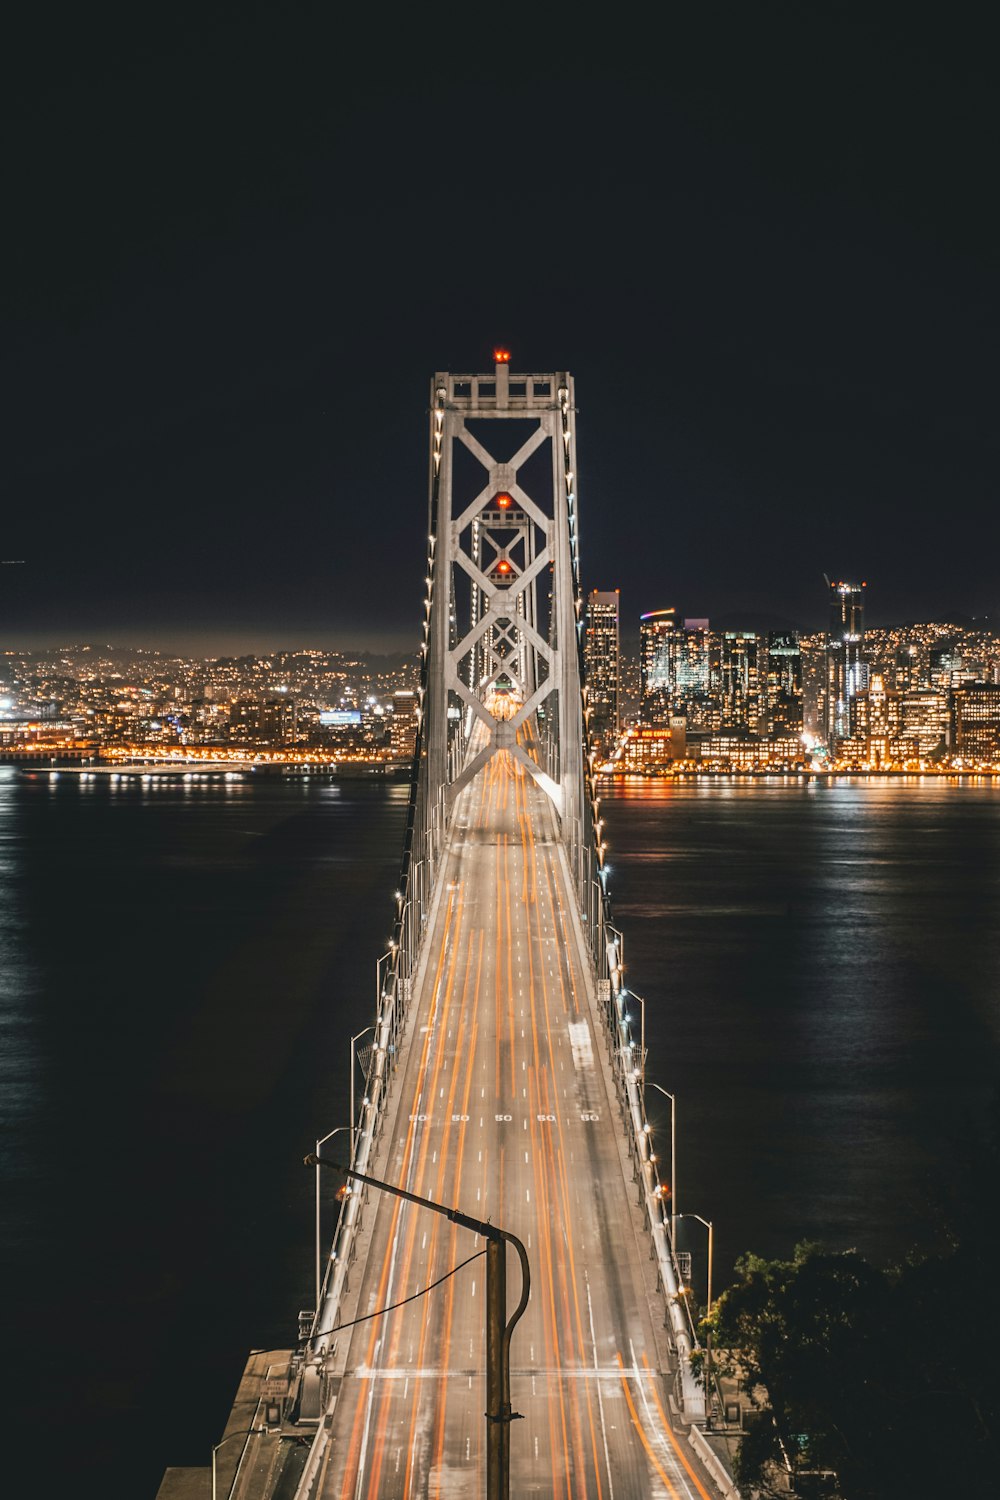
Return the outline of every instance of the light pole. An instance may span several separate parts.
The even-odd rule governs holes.
[[[266,1429],[257,1427],[250,1428],[226,1434],[220,1441],[212,1447],[211,1456],[211,1490],[212,1500],[217,1500],[217,1472],[216,1455],[223,1445],[235,1437],[245,1437],[262,1433]]]
[[[599,881],[591,879],[590,883],[591,889],[597,893],[596,899],[593,903],[593,916],[590,935],[592,952],[596,964],[600,965],[602,958],[601,941],[605,925],[604,898],[606,891]],[[605,1012],[606,1020],[610,1027],[612,1012],[610,1002]]]
[[[645,1002],[643,998],[633,991],[629,990],[623,985],[620,991],[622,997],[635,999],[640,1005],[640,1060],[639,1073],[640,1095],[644,1106],[646,1047],[645,1042]],[[631,1019],[626,1012],[625,1020],[629,1023]]]
[[[676,1252],[676,1221],[679,1216],[677,1210],[676,1175],[676,1102],[675,1095],[651,1080],[648,1084],[670,1100],[671,1142],[670,1188],[671,1200],[671,1239],[674,1251]],[[643,1100],[643,1109],[645,1113],[645,1106]]]
[[[711,1328],[710,1321],[712,1308],[712,1283],[714,1230],[712,1222],[697,1214],[689,1213],[678,1217],[695,1218],[708,1230],[708,1264],[706,1321],[709,1321],[706,1336],[705,1388],[706,1392],[706,1429],[710,1429],[712,1424],[711,1350]]]
[[[480,1221],[465,1213],[348,1167],[326,1160],[322,1164],[348,1177],[443,1215],[450,1221],[483,1237],[486,1242],[486,1288],[487,1500],[510,1500],[510,1423],[523,1415],[511,1410],[510,1391],[510,1343],[513,1330],[527,1308],[530,1289],[530,1271],[526,1248],[517,1236],[487,1221]],[[519,1257],[522,1274],[521,1298],[511,1318],[506,1319],[506,1243],[512,1244]],[[306,1156],[305,1165],[318,1165],[317,1157]]]
[[[413,902],[408,899],[402,907],[399,917],[399,948],[401,964],[405,968],[404,977],[408,978],[410,973],[410,957],[411,943],[407,941],[407,929],[406,924],[407,912],[412,908]],[[412,917],[409,925],[412,929]]]
[[[383,967],[391,957],[391,953],[385,953],[376,961],[376,1010],[380,1016],[382,1012],[383,996],[383,979],[382,975]]]
[[[355,1082],[356,1060],[355,1043],[375,1028],[372,1024],[350,1038],[351,1059],[350,1074],[350,1129],[351,1161],[354,1162],[356,1126],[355,1099]]]
[[[315,1314],[318,1315],[322,1284],[321,1269],[321,1196],[319,1158],[321,1146],[335,1135],[351,1128],[347,1125],[336,1128],[316,1141],[315,1153],[317,1160],[315,1172],[315,1283],[316,1287],[315,1300]]]

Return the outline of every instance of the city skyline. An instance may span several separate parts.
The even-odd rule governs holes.
[[[594,589],[587,598],[583,642],[590,730],[605,774],[654,775],[745,770],[995,770],[1000,768],[1000,633],[982,626],[925,622],[885,628],[866,624],[863,585],[841,580],[827,584],[829,616],[825,629],[809,632],[770,627],[745,629],[663,608],[640,615],[638,648],[623,632],[619,591]],[[316,647],[225,656],[174,655],[134,648],[82,644],[48,651],[0,653],[0,753],[3,757],[78,761],[282,759],[328,766],[353,762],[407,768],[420,653],[347,653]],[[521,691],[508,674],[497,690],[516,708]],[[483,660],[476,672],[485,679],[491,670]]]

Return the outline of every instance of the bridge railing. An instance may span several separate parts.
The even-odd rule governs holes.
[[[595,976],[599,1006],[640,1206],[644,1212],[665,1310],[664,1322],[677,1358],[677,1398],[685,1414],[692,1419],[705,1416],[706,1396],[692,1369],[690,1359],[698,1340],[678,1263],[669,1215],[665,1213],[674,1184],[661,1184],[647,1124],[642,1084],[645,1074],[644,1037],[635,1035],[629,1007],[630,991],[624,976],[624,939],[613,918],[596,773],[597,755],[590,741],[584,691],[585,774],[584,833],[571,866],[578,883],[579,908],[586,927]]]
[[[375,1038],[366,1074],[365,1089],[354,1120],[352,1168],[367,1172],[383,1125],[424,934],[427,927],[446,830],[444,787],[428,787],[427,732],[423,710],[428,690],[428,625],[434,573],[433,516],[427,566],[428,587],[423,644],[421,649],[417,723],[399,878],[393,899],[392,928],[389,948],[376,964]],[[338,1219],[321,1284],[319,1303],[314,1311],[304,1361],[316,1378],[336,1351],[341,1302],[349,1286],[350,1267],[355,1258],[369,1193],[348,1186],[343,1189]],[[320,1412],[322,1392],[316,1391],[317,1400],[306,1404]]]

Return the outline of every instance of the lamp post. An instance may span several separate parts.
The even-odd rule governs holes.
[[[676,1253],[676,1221],[679,1216],[677,1210],[676,1175],[676,1102],[675,1095],[650,1079],[649,1085],[665,1096],[670,1102],[671,1140],[670,1190],[671,1196],[671,1239],[673,1248]],[[645,1105],[643,1100],[643,1109],[645,1113]]]
[[[622,934],[609,922],[606,927],[608,945],[614,949],[613,965],[609,954],[609,965],[619,974],[619,988],[623,987],[620,975],[624,972],[623,963],[623,941]]]
[[[385,953],[376,961],[376,1010],[380,1016],[382,1011],[383,987],[383,968],[391,957],[391,953]]]
[[[315,1173],[315,1314],[318,1315],[322,1284],[321,1269],[321,1197],[319,1159],[321,1147],[325,1142],[337,1134],[349,1129],[349,1125],[336,1128],[316,1141],[315,1152],[317,1162]]]
[[[221,1447],[233,1438],[238,1437],[246,1437],[250,1435],[258,1435],[266,1429],[256,1427],[251,1428],[226,1434],[220,1441],[212,1447],[211,1456],[211,1492],[212,1500],[217,1500],[217,1469],[216,1456]]]
[[[646,1048],[645,1037],[646,1033],[645,1016],[645,1000],[635,992],[629,991],[633,998],[639,1002],[641,1015],[640,1024],[640,1095],[644,1105]]]
[[[356,1042],[375,1028],[372,1024],[350,1038],[351,1059],[350,1074],[350,1129],[351,1161],[354,1162],[356,1126],[355,1099]]]
[[[713,1224],[698,1214],[690,1213],[677,1217],[695,1218],[708,1230],[708,1263],[706,1320],[710,1320],[712,1308],[712,1282],[714,1231]],[[705,1385],[706,1395],[706,1430],[711,1429],[712,1421],[711,1353],[711,1328],[710,1323],[706,1333]]]
[[[348,1167],[326,1160],[321,1163],[352,1179],[443,1215],[450,1221],[483,1237],[486,1242],[487,1275],[486,1280],[487,1490],[487,1500],[510,1500],[510,1423],[523,1415],[512,1411],[510,1397],[510,1343],[513,1330],[527,1308],[530,1289],[530,1271],[526,1248],[517,1236],[487,1221],[480,1221],[465,1213]],[[521,1264],[522,1287],[520,1300],[511,1318],[506,1319],[506,1246],[508,1242],[515,1248]],[[318,1157],[306,1156],[305,1165],[318,1165]]]
[[[604,898],[606,894],[605,888],[599,881],[591,879],[590,884],[591,888],[596,894],[596,898],[593,902],[593,919],[591,925],[590,938],[592,951],[595,962],[599,967],[602,960],[602,950],[601,941],[605,926]],[[610,1027],[612,1015],[612,1002],[608,1006],[605,1012],[605,1018]]]
[[[403,905],[399,915],[399,948],[401,965],[405,968],[404,977],[408,978],[410,974],[410,954],[411,944],[406,941],[407,934],[406,927],[407,912],[412,908],[412,901],[408,899]],[[410,924],[412,928],[412,917]]]

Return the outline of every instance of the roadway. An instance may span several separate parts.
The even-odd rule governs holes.
[[[667,1418],[669,1381],[661,1367],[640,1263],[649,1246],[636,1231],[618,1150],[619,1119],[608,1097],[589,1000],[577,920],[549,800],[502,750],[460,795],[411,1018],[407,1056],[376,1168],[377,1175],[514,1231],[527,1246],[532,1276],[531,1301],[511,1344],[511,1400],[524,1419],[511,1428],[512,1496],[547,1495],[559,1500],[714,1499],[716,1492]],[[326,1497],[479,1497],[485,1492],[484,1258],[478,1258],[423,1297],[343,1333],[351,1342],[316,1493]],[[408,1298],[484,1247],[478,1237],[434,1214],[382,1195],[360,1289],[356,1317]],[[515,1254],[508,1252],[508,1306],[516,1304],[521,1278]]]

